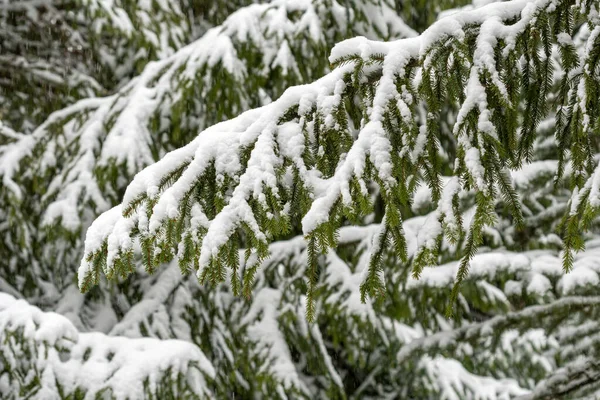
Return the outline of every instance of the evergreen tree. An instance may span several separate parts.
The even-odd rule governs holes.
[[[5,399],[31,398],[36,399],[65,398],[95,398],[102,396],[127,399],[158,398],[181,398],[189,393],[195,393],[195,397],[211,395],[206,380],[214,376],[214,369],[197,347],[183,341],[161,341],[154,339],[129,339],[122,337],[110,337],[97,332],[79,333],[66,317],[53,313],[47,313],[7,294],[0,293],[0,339],[4,345],[0,349],[0,357],[3,373],[0,388]]]
[[[6,228],[16,240],[0,244],[0,253],[9,261],[7,275],[17,290],[32,297],[37,290],[50,291],[35,282],[42,278],[50,287],[56,298],[72,281],[81,256],[83,234],[95,216],[118,203],[127,184],[139,170],[162,157],[166,152],[190,141],[200,129],[275,98],[285,87],[302,81],[303,76],[317,77],[329,70],[325,50],[343,37],[362,33],[377,37],[377,31],[390,38],[389,25],[402,30],[393,35],[410,35],[415,34],[397,18],[388,17],[390,9],[382,3],[356,2],[356,8],[346,10],[335,3],[320,0],[299,5],[285,0],[236,10],[221,26],[210,29],[199,39],[170,56],[149,64],[140,75],[110,97],[86,99],[54,113],[31,134],[4,147],[5,170],[1,172],[7,188],[0,200],[9,214]],[[356,13],[356,20],[344,19],[351,10]],[[314,64],[296,62],[296,58],[314,60]],[[34,264],[25,270],[20,266]],[[330,27],[322,33],[322,27]]]
[[[5,189],[0,196],[0,229],[10,233],[2,248],[0,289],[12,295],[0,298],[0,388],[6,392],[93,398],[104,390],[115,398],[125,398],[123,379],[132,381],[130,398],[177,398],[188,392],[200,397],[383,398],[507,399],[596,398],[600,393],[598,274],[596,141],[593,134],[600,125],[598,102],[600,31],[597,1],[515,0],[448,11],[419,36],[401,21],[400,14],[420,33],[433,18],[429,9],[369,0],[340,3],[331,0],[275,1],[239,9],[191,44],[152,63],[109,97],[86,99],[53,114],[29,136],[0,125],[0,168]],[[72,284],[73,268],[82,252],[81,236],[96,215],[115,204],[87,229],[84,258],[79,269],[79,288],[91,291],[83,298]],[[325,55],[335,42],[356,35],[396,41],[378,42],[363,37],[343,41],[332,48],[330,73]],[[177,356],[137,363],[170,347]],[[110,364],[112,378],[97,372],[89,361]],[[43,312],[16,297],[66,316]],[[190,26],[211,26],[188,17]],[[119,281],[112,285],[99,279],[103,275]],[[68,369],[85,368],[70,379]],[[208,9],[200,1],[193,10]],[[87,370],[93,379],[80,379]]]
[[[361,291],[363,296],[382,290],[380,252],[391,239],[400,259],[407,261],[406,238],[402,231],[402,209],[410,207],[413,193],[420,179],[428,185],[435,208],[413,260],[413,273],[417,278],[425,266],[436,263],[443,237],[464,247],[453,298],[467,273],[469,262],[481,244],[484,227],[495,224],[497,195],[510,209],[517,229],[524,223],[521,208],[509,171],[531,161],[539,122],[552,112],[559,145],[557,180],[562,180],[566,163],[572,169],[570,210],[563,221],[565,247],[564,268],[572,269],[573,251],[582,249],[580,228],[586,228],[596,214],[593,152],[594,144],[581,132],[596,129],[595,108],[597,38],[593,13],[586,15],[594,4],[524,4],[510,2],[452,15],[433,25],[420,36],[387,44],[358,38],[342,42],[333,49],[331,60],[340,67],[313,84],[290,89],[277,101],[205,130],[192,143],[166,155],[161,161],[139,173],[125,193],[123,204],[101,217],[90,231],[86,256],[80,271],[80,285],[85,290],[101,271],[125,275],[132,261],[132,237],[140,237],[147,270],[177,255],[183,271],[196,270],[200,281],[221,282],[225,277],[225,265],[233,267],[232,284],[238,288],[235,251],[242,242],[246,250],[246,262],[256,257],[255,265],[268,255],[268,243],[300,228],[307,239],[311,266],[308,314],[312,316],[312,290],[317,280],[317,255],[336,245],[336,229],[373,213],[372,192],[382,201],[381,231]],[[454,142],[451,176],[443,183],[444,161],[438,144],[450,134]],[[460,194],[473,192],[474,212],[464,230]],[[577,53],[571,37],[574,23],[586,34],[581,54]],[[452,129],[440,130],[439,115],[456,111]],[[554,83],[552,48],[561,53],[558,62],[563,74]],[[553,85],[558,86],[556,111],[549,108]],[[444,73],[449,64],[456,69],[453,78]],[[242,285],[248,290],[253,278],[248,274]],[[575,75],[569,70],[580,64],[584,72]],[[420,107],[426,108],[425,119],[418,118]]]
[[[72,104],[75,100],[110,93],[141,72],[148,61],[168,56],[221,20],[235,6],[250,2],[241,0],[217,8],[214,1],[210,7],[203,0],[127,1],[87,0],[7,0],[0,7],[0,20],[2,27],[0,34],[0,104],[0,118],[17,130],[29,132],[46,119],[51,112]]]

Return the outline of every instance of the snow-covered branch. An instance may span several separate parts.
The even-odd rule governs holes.
[[[80,287],[85,290],[96,281],[101,268],[109,275],[126,273],[134,236],[141,238],[147,268],[177,255],[183,269],[196,269],[200,280],[222,281],[224,265],[234,265],[235,244],[241,239],[250,255],[260,260],[268,255],[267,242],[296,228],[308,236],[311,257],[336,243],[335,232],[342,221],[370,214],[373,185],[386,205],[379,242],[381,246],[393,242],[400,257],[406,256],[406,236],[401,229],[402,217],[397,210],[410,205],[417,182],[422,179],[431,189],[437,212],[428,221],[428,238],[422,240],[415,258],[415,275],[436,257],[443,234],[453,241],[463,237],[465,254],[457,273],[457,284],[466,277],[469,263],[481,242],[485,227],[495,224],[495,199],[501,195],[519,225],[523,223],[519,200],[507,171],[528,162],[539,123],[548,112],[552,63],[552,48],[564,42],[549,25],[553,16],[575,6],[578,17],[589,23],[586,4],[545,0],[515,0],[454,13],[435,23],[420,36],[386,43],[356,37],[335,46],[329,60],[341,66],[313,83],[288,89],[277,101],[205,130],[194,140],[138,174],[125,193],[122,209],[115,209],[99,221],[121,219],[100,241],[93,227],[80,270]],[[454,177],[441,185],[439,147],[441,136],[436,120],[445,102],[457,111],[452,133],[457,143]],[[376,247],[361,292],[375,294],[382,286]],[[464,231],[458,194],[474,189],[476,208],[468,227]],[[524,107],[536,115],[527,126],[518,124],[520,110]],[[505,83],[513,79],[526,79],[531,83],[523,90]],[[314,268],[309,268],[309,306],[315,283]],[[450,76],[445,72],[449,65],[456,65],[456,74]],[[420,118],[422,105],[428,109],[424,120]],[[520,58],[528,60],[528,68],[520,67]],[[543,61],[537,60],[538,50],[547,55]],[[590,57],[588,53],[581,55],[582,63]],[[246,287],[252,277],[243,277]],[[452,297],[458,294],[456,285]]]
[[[102,394],[108,394],[116,398],[142,399],[148,396],[176,395],[191,392],[201,397],[210,395],[206,379],[214,378],[215,372],[211,364],[196,346],[188,342],[173,340],[162,341],[147,338],[133,339],[106,336],[100,333],[79,333],[65,317],[54,313],[45,313],[21,300],[17,300],[6,294],[0,292],[0,378],[0,391],[9,395],[19,393],[33,399],[54,398],[58,396],[82,396],[86,399],[93,399]]]

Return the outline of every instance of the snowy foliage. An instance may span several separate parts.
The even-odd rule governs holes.
[[[325,0],[299,2],[281,0],[266,4],[248,6],[235,12],[220,26],[210,29],[202,37],[167,57],[148,64],[141,74],[110,97],[86,99],[54,113],[31,134],[3,148],[4,157],[0,161],[0,174],[8,190],[0,194],[3,207],[15,216],[7,220],[10,227],[18,231],[21,242],[30,243],[41,255],[33,258],[50,260],[50,265],[41,266],[33,275],[46,278],[59,289],[68,283],[82,252],[81,237],[94,217],[118,203],[128,182],[144,167],[154,162],[168,151],[191,140],[200,129],[278,96],[287,86],[320,76],[328,70],[326,51],[338,40],[357,34],[368,34],[375,38],[397,37],[415,34],[385,5],[370,0],[356,3],[356,11],[342,7],[336,2]],[[14,273],[18,263],[32,264],[30,253],[22,254],[15,249],[21,245],[8,242],[0,246],[0,254],[5,254]],[[124,30],[133,23],[126,20],[112,24]],[[126,18],[116,10],[112,18]],[[348,20],[348,13],[357,15]],[[23,187],[29,195],[23,196]]]
[[[83,0],[77,9],[88,17],[83,44],[103,66],[92,75],[102,90],[65,99],[65,105],[19,134],[15,119],[0,125],[0,265],[0,375],[0,393],[37,398],[181,398],[241,398],[584,399],[600,397],[600,297],[600,243],[598,239],[598,114],[600,33],[597,1],[547,0],[409,2],[381,0],[278,0],[257,4],[198,0],[138,2]],[[19,110],[19,100],[7,100],[8,109]]]
[[[600,113],[587,91],[596,92],[598,43],[595,4],[545,1],[512,1],[454,13],[435,23],[420,36],[386,43],[357,38],[337,44],[329,59],[340,67],[312,84],[288,89],[277,101],[205,130],[191,143],[166,155],[162,160],[139,173],[124,194],[123,204],[98,219],[88,233],[85,257],[79,273],[80,287],[85,290],[98,279],[99,273],[125,275],[131,269],[135,237],[139,237],[147,270],[176,256],[183,271],[194,269],[202,282],[223,282],[230,266],[234,292],[249,291],[258,262],[268,256],[268,243],[300,228],[309,243],[308,314],[314,316],[313,294],[318,277],[317,254],[336,245],[336,231],[346,219],[349,223],[372,213],[371,196],[375,190],[383,201],[384,213],[369,267],[361,285],[362,298],[383,291],[381,252],[392,241],[400,260],[408,260],[400,210],[409,206],[417,183],[422,180],[429,186],[436,210],[428,220],[413,261],[413,274],[418,277],[425,266],[435,264],[442,238],[463,243],[463,255],[452,294],[453,300],[482,239],[484,228],[496,222],[496,196],[502,196],[518,228],[523,222],[522,210],[508,171],[530,161],[539,123],[550,113],[555,117],[559,150],[557,179],[561,179],[566,161],[573,170],[573,188],[580,188],[588,180],[581,193],[575,191],[565,229],[565,270],[572,268],[572,251],[582,249],[580,229],[596,214],[594,176],[589,176],[592,144],[571,139],[594,127],[589,116]],[[452,177],[442,184],[441,140],[448,134],[455,142]],[[571,29],[571,9],[583,20],[583,49],[579,54],[562,33]],[[554,67],[552,50],[560,52],[559,63],[565,73],[558,79],[557,110],[550,110]],[[468,221],[463,221],[459,193],[474,191],[476,208]],[[451,132],[441,132],[438,119],[444,112],[456,112]],[[237,248],[241,242],[245,247],[248,266],[240,276],[237,267]],[[589,72],[573,76],[569,71],[580,64]],[[449,65],[455,67],[453,76],[445,74]],[[507,84],[514,81],[524,82],[523,87]],[[556,18],[566,12],[570,18]]]
[[[471,272],[461,287],[451,321],[444,317],[446,304],[459,263],[453,260],[438,267],[424,269],[420,279],[412,278],[406,264],[386,275],[386,295],[382,300],[361,302],[359,288],[378,229],[376,225],[340,228],[338,246],[319,259],[322,278],[316,290],[317,318],[313,324],[307,323],[304,274],[308,265],[307,242],[301,237],[270,244],[271,257],[263,262],[257,272],[252,296],[249,300],[233,295],[229,281],[217,287],[200,286],[193,274],[183,276],[173,264],[164,266],[152,275],[152,285],[142,300],[129,310],[110,333],[135,337],[148,335],[163,338],[179,338],[196,342],[213,362],[219,378],[226,382],[228,372],[235,371],[234,392],[241,393],[269,390],[271,382],[260,386],[265,376],[274,377],[279,391],[336,396],[351,393],[360,398],[410,397],[415,398],[510,398],[527,393],[548,374],[568,365],[578,365],[582,348],[592,348],[598,329],[598,299],[595,295],[600,271],[597,242],[590,242],[587,250],[578,256],[571,274],[564,275],[561,261],[556,251],[540,250],[518,253],[501,250],[476,255],[471,263]],[[404,222],[409,256],[417,249],[417,239],[427,217],[415,217]],[[386,265],[398,265],[393,252],[386,252]],[[196,309],[192,306],[199,298],[202,304],[213,304],[210,310]],[[256,341],[252,347],[238,346],[249,340]],[[579,342],[582,335],[590,336],[589,341]],[[190,328],[191,320],[198,323],[196,330]],[[294,351],[303,355],[299,360],[293,357]],[[250,372],[239,365],[250,365]],[[592,360],[597,356],[586,354]]]
[[[0,7],[0,18],[2,22],[0,67],[2,82],[0,87],[1,117],[11,123],[15,129],[29,131],[52,111],[63,107],[78,99],[97,95],[111,89],[124,78],[129,78],[143,67],[148,59],[170,54],[187,42],[191,33],[188,21],[176,1],[152,2],[148,1],[130,2],[99,0],[82,0],[80,6],[78,1],[70,0],[17,1],[7,0]]]
[[[119,399],[173,398],[186,393],[194,393],[200,397],[210,395],[205,378],[213,378],[215,373],[211,364],[196,346],[184,341],[168,340],[164,341],[148,338],[133,339],[106,336],[100,333],[79,333],[66,317],[50,312],[43,312],[39,309],[4,293],[0,294],[0,390],[7,398],[56,399],[74,397],[84,399],[94,399],[104,394]]]

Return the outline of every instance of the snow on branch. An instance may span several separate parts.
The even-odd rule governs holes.
[[[92,30],[98,35],[102,34],[107,35],[111,34],[115,31],[119,32],[127,37],[137,39],[137,45],[155,51],[158,58],[163,58],[172,54],[185,44],[191,32],[185,13],[180,2],[167,0],[148,2],[139,2],[131,4],[121,1],[93,0],[84,0],[83,3],[85,15],[92,20]],[[146,54],[151,58],[155,58],[153,54]]]
[[[380,225],[373,224],[365,226],[346,226],[339,229],[338,247],[319,257],[320,277],[316,296],[317,322],[309,326],[305,317],[306,297],[300,293],[308,265],[308,242],[300,235],[288,240],[279,240],[268,245],[271,256],[260,264],[250,298],[236,297],[230,287],[231,275],[217,288],[199,286],[194,276],[182,276],[172,263],[153,276],[153,283],[141,302],[131,308],[113,329],[111,334],[145,335],[191,339],[189,327],[181,321],[182,309],[195,310],[190,320],[204,332],[195,339],[212,352],[214,367],[223,373],[233,366],[227,363],[244,356],[256,367],[256,375],[274,378],[275,385],[283,393],[317,393],[312,373],[307,376],[304,363],[293,360],[291,351],[307,341],[311,347],[319,337],[324,337],[326,349],[314,356],[324,365],[341,348],[350,361],[371,350],[378,354],[384,348],[409,354],[398,363],[395,356],[389,356],[396,369],[372,370],[378,383],[415,366],[424,375],[410,385],[427,384],[431,392],[468,397],[477,393],[495,393],[500,399],[504,392],[519,394],[532,387],[531,381],[519,377],[525,368],[538,379],[557,368],[552,361],[558,353],[563,361],[575,356],[592,342],[578,339],[586,336],[595,344],[598,340],[598,324],[583,323],[596,307],[574,303],[563,304],[565,296],[593,296],[600,269],[598,242],[590,242],[585,252],[579,253],[571,274],[563,275],[560,257],[555,252],[540,250],[517,253],[501,250],[477,254],[471,262],[471,272],[462,285],[452,321],[442,316],[460,262],[452,261],[440,266],[423,269],[419,279],[401,275],[407,266],[396,261],[390,249],[385,249],[386,265],[396,265],[386,276],[387,293],[382,305],[368,298],[362,303],[359,290]],[[408,256],[414,255],[429,216],[404,220]],[[319,373],[320,380],[335,382],[345,369],[334,360],[326,372]],[[440,373],[440,366],[474,361],[477,368],[462,368],[451,376]],[[237,338],[251,339],[250,356],[241,353],[232,345]],[[560,346],[553,337],[556,322],[565,318],[574,319],[559,336]],[[533,302],[553,311],[548,318],[539,318],[538,306],[518,308]],[[252,261],[244,262],[244,249],[239,251],[239,271],[252,266]],[[372,364],[355,368],[361,371],[370,371],[383,360],[374,356]],[[488,378],[499,370],[515,380]],[[334,345],[329,342],[342,330],[343,344]],[[211,305],[210,311],[202,307],[194,307],[192,298]],[[485,313],[487,321],[480,323],[471,321],[479,313]],[[401,316],[389,317],[389,309],[402,309]],[[376,390],[373,383],[365,382],[363,390]],[[489,391],[475,389],[483,382]],[[427,309],[428,318],[423,319],[423,308]],[[349,344],[361,343],[359,350]],[[395,384],[405,388],[409,383]]]
[[[520,204],[509,171],[528,163],[539,123],[550,114],[549,103],[553,48],[566,42],[558,34],[570,28],[556,15],[573,11],[580,22],[593,24],[592,3],[543,0],[512,0],[452,14],[435,23],[420,36],[386,43],[355,37],[334,47],[330,60],[339,67],[314,83],[288,89],[277,101],[206,129],[196,139],[140,172],[127,189],[121,208],[112,209],[91,228],[79,274],[80,289],[86,290],[97,281],[100,272],[126,274],[132,255],[132,238],[139,238],[146,267],[151,271],[158,263],[177,257],[183,270],[196,270],[200,281],[223,282],[227,267],[233,268],[233,291],[250,288],[256,268],[248,268],[238,283],[237,260],[240,243],[246,248],[245,257],[257,266],[268,254],[269,242],[300,228],[308,241],[308,314],[313,317],[313,295],[318,276],[316,261],[319,253],[336,245],[336,231],[344,221],[353,221],[372,212],[372,195],[377,192],[383,201],[385,213],[361,288],[362,297],[382,292],[381,250],[393,245],[399,258],[407,260],[406,237],[402,230],[402,207],[410,206],[414,191],[420,179],[430,187],[436,209],[414,258],[413,274],[418,277],[424,266],[435,262],[443,235],[453,242],[464,238],[464,255],[458,269],[452,298],[456,298],[460,282],[467,276],[469,264],[482,240],[484,229],[497,221],[494,206],[499,196],[508,205],[518,226],[523,223]],[[438,115],[450,105],[458,110],[452,133],[458,143],[453,177],[442,185]],[[476,208],[468,227],[464,228],[460,209],[459,192],[475,191]],[[564,52],[561,64],[593,62],[597,42],[589,38],[586,53]],[[563,123],[569,129],[579,129],[579,122],[598,111],[596,102],[587,102],[585,111]],[[580,144],[574,142],[560,150],[573,153],[573,170],[580,170],[576,155]],[[587,83],[595,85],[598,79],[594,65]],[[524,87],[508,84],[516,80],[528,82]],[[113,227],[101,226],[104,220],[115,220]],[[574,106],[565,103],[558,108],[571,110]],[[420,107],[427,108],[422,119]],[[521,118],[521,109],[529,116]]]
[[[521,323],[531,324],[532,319],[538,321],[543,318],[551,318],[563,319],[566,311],[570,313],[578,312],[582,309],[596,306],[600,301],[600,297],[584,296],[575,296],[571,297],[565,297],[548,304],[532,306],[519,311],[512,312],[494,317],[486,321],[479,323],[470,324],[451,331],[443,331],[435,334],[412,342],[408,345],[402,348],[398,354],[398,361],[401,362],[416,353],[426,352],[437,347],[444,347],[450,345],[455,345],[463,340],[470,340],[475,337],[482,336],[494,331],[505,330],[511,326],[517,326]]]
[[[86,399],[93,399],[105,394],[118,398],[141,399],[151,396],[177,395],[191,392],[199,396],[210,396],[207,379],[214,378],[215,371],[204,355],[194,344],[176,340],[163,341],[147,338],[132,339],[105,335],[100,333],[79,333],[69,320],[58,314],[41,310],[11,296],[0,293],[0,380],[0,391],[8,396],[19,393],[35,399],[56,398],[60,396],[81,396]]]
[[[328,71],[325,49],[348,35],[365,34],[374,39],[415,35],[386,4],[378,1],[354,1],[350,10],[334,2],[275,0],[265,4],[256,4],[239,9],[222,24],[209,30],[199,39],[171,55],[148,64],[140,75],[111,96],[95,99],[87,99],[54,113],[30,135],[3,151],[0,174],[12,194],[19,196],[19,186],[26,186],[39,175],[49,181],[33,202],[39,207],[43,226],[56,226],[66,236],[88,228],[90,219],[117,203],[126,184],[139,171],[179,145],[189,142],[201,129],[279,96],[284,88]],[[108,20],[124,31],[133,29],[134,22],[122,10],[109,7],[109,1],[89,0],[90,12],[103,14],[98,18],[99,30]],[[169,2],[160,2],[152,6],[163,7],[165,12],[173,5]],[[32,177],[27,173],[32,162],[36,165],[36,176]],[[139,12],[145,15],[151,11],[141,4]],[[162,44],[166,39],[157,40]]]
[[[538,400],[568,396],[568,398],[591,399],[597,396],[599,391],[598,382],[600,379],[600,365],[597,359],[583,356],[579,359],[562,368],[555,371],[547,378],[537,384],[534,390],[530,393],[517,397],[516,400]]]

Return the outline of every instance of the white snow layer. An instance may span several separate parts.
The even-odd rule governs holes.
[[[7,294],[0,293],[0,352],[3,362],[9,363],[3,368],[4,374],[28,365],[35,369],[27,369],[26,374],[38,373],[41,380],[40,389],[30,398],[44,400],[60,398],[56,383],[61,383],[64,393],[72,393],[78,388],[85,392],[85,399],[95,399],[97,394],[107,391],[119,399],[144,399],[147,392],[156,393],[159,386],[182,377],[190,389],[200,395],[210,395],[204,377],[215,377],[214,368],[197,346],[192,343],[178,340],[160,340],[149,338],[132,339],[123,337],[108,336],[101,333],[79,333],[66,317],[52,312],[45,312]],[[4,375],[0,379],[0,393],[11,393],[16,389],[11,386],[19,383]]]

